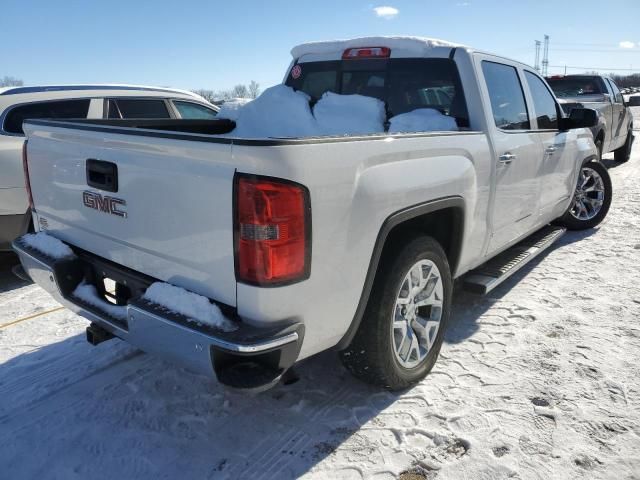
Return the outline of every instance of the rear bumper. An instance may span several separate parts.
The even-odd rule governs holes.
[[[231,332],[221,332],[205,326],[199,326],[182,315],[162,309],[135,294],[126,305],[126,320],[116,319],[98,307],[86,303],[73,295],[73,291],[81,281],[89,281],[96,274],[118,279],[122,277],[123,267],[114,266],[113,272],[109,270],[108,262],[97,257],[93,260],[85,254],[69,259],[55,260],[27,246],[18,238],[12,244],[19,257],[24,269],[34,281],[63,305],[125,341],[145,351],[180,363],[195,371],[206,374],[215,374],[220,382],[232,387],[250,389],[260,389],[276,383],[284,372],[295,363],[299,354],[304,332],[303,324],[296,323],[272,328],[257,328],[234,320],[238,328]],[[151,283],[141,275],[138,283]]]

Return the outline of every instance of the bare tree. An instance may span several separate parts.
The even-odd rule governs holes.
[[[23,86],[24,82],[20,79],[10,76],[4,76],[4,77],[0,79],[0,87],[19,86]]]
[[[249,98],[249,90],[247,86],[243,84],[239,84],[235,86],[234,87],[232,91],[235,98]]]
[[[193,92],[199,95],[209,102],[213,102],[217,99],[216,96],[216,92],[209,90],[204,89],[200,89],[198,90],[194,90]]]
[[[259,83],[254,80],[251,80],[251,81],[248,88],[249,93],[249,97],[253,99],[257,98],[260,93],[260,87]]]
[[[246,98],[255,99],[260,93],[260,86],[254,79],[248,85],[242,84],[238,84],[231,89],[221,90],[215,90],[202,89],[194,90],[195,93],[201,96],[211,103],[220,103],[235,98]]]

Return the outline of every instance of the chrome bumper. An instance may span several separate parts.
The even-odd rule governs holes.
[[[119,338],[145,351],[180,363],[197,372],[208,374],[214,373],[222,383],[230,384],[227,374],[220,375],[238,364],[258,364],[262,366],[261,379],[268,379],[269,375],[265,375],[264,368],[270,369],[275,379],[295,363],[300,350],[304,329],[300,323],[269,329],[260,329],[236,321],[238,328],[232,332],[213,332],[205,327],[192,327],[186,318],[155,306],[139,297],[131,299],[126,306],[126,320],[120,321],[111,317],[97,307],[89,305],[74,297],[72,293],[85,276],[86,269],[91,267],[91,259],[79,258],[57,260],[50,258],[27,246],[18,238],[13,243],[13,248],[18,255],[25,271],[34,281],[67,308],[93,322]],[[251,382],[245,378],[239,381],[244,385]],[[247,372],[246,368],[237,371]],[[261,387],[255,384],[252,388]]]

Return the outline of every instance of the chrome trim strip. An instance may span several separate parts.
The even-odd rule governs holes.
[[[298,340],[298,335],[295,331],[282,337],[253,344],[243,344],[230,342],[225,340],[190,329],[184,326],[171,321],[147,310],[134,306],[129,305],[128,308],[128,314],[129,318],[135,318],[135,314],[138,313],[151,317],[158,321],[169,325],[174,328],[182,330],[188,333],[204,337],[212,344],[223,349],[239,353],[257,353],[277,348]]]

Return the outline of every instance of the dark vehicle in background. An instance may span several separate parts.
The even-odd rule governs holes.
[[[597,110],[599,118],[598,124],[591,129],[594,136],[594,141],[598,149],[600,160],[605,153],[614,152],[615,161],[626,162],[629,158],[633,141],[633,118],[621,91],[610,77],[595,75],[568,75],[566,76],[554,76],[546,79],[557,97],[564,111],[568,114],[575,108],[587,108]]]

